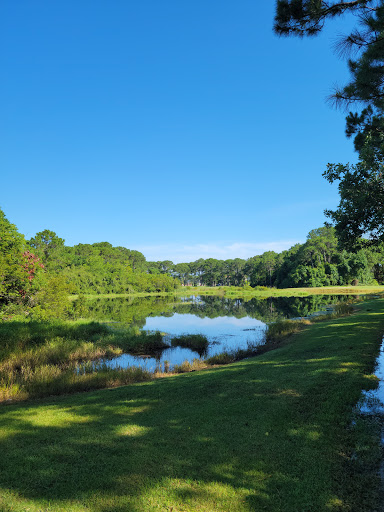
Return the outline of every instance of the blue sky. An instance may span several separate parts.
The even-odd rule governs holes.
[[[192,261],[200,257],[245,258],[270,250],[280,251],[305,240],[308,231],[324,224],[323,210],[338,205],[337,186],[330,186],[321,176],[328,162],[356,162],[352,141],[344,136],[344,112],[333,110],[325,101],[334,84],[348,81],[347,65],[331,51],[337,35],[348,29],[348,19],[334,21],[320,37],[310,39],[278,38],[273,33],[274,2],[234,1],[125,0],[3,1],[0,9],[1,157],[1,178],[0,208],[27,238],[44,229],[52,229],[70,245],[103,241],[142,251],[148,260]]]

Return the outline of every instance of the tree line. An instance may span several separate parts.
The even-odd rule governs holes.
[[[369,285],[384,283],[384,244],[364,248],[357,251],[351,252],[341,248],[334,228],[330,226],[325,226],[310,231],[304,244],[297,244],[288,250],[278,253],[271,251],[250,258],[246,260],[238,258],[225,260],[209,259],[200,259],[191,263],[182,263],[174,264],[170,261],[160,262],[156,264],[161,271],[180,280],[183,285],[228,286],[248,286],[252,287],[261,286],[281,288],[350,285],[364,284]]]
[[[288,250],[278,253],[271,251],[245,259],[238,258],[223,260],[213,258],[199,259],[193,262],[174,263],[170,260],[151,262],[140,252],[122,247],[114,247],[108,242],[89,244],[80,244],[70,247],[52,231],[45,230],[28,241],[28,247],[42,261],[47,272],[51,275],[64,277],[76,292],[87,294],[150,292],[171,292],[179,286],[260,286],[281,288],[350,285],[362,284],[367,285],[380,284],[384,283],[384,245],[368,247],[351,252],[341,248],[335,227],[325,226],[310,231],[304,244],[297,244]]]
[[[150,292],[170,292],[179,286],[179,281],[166,273],[159,271],[150,272],[150,266],[142,253],[122,247],[114,247],[109,243],[81,244],[71,247],[65,245],[65,241],[52,231],[44,230],[28,240],[18,231],[16,226],[9,221],[0,208],[0,316],[6,318],[15,314],[26,312],[34,317],[39,319],[64,317],[73,306],[68,299],[69,294],[88,294]]]
[[[41,317],[62,316],[70,306],[67,300],[68,294],[126,294],[138,292],[171,292],[180,286],[212,286],[275,287],[279,288],[366,284],[384,284],[384,244],[378,244],[351,252],[341,249],[335,228],[327,226],[311,230],[304,244],[297,244],[288,250],[279,253],[268,251],[245,260],[240,258],[221,260],[210,258],[187,263],[174,263],[170,260],[149,262],[141,252],[123,247],[114,247],[108,242],[70,246],[65,245],[65,241],[52,231],[44,230],[27,241],[0,209],[0,306],[7,306],[9,311],[21,304],[33,308],[34,314]]]

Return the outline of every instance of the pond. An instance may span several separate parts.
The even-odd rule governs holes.
[[[162,369],[166,360],[171,368],[175,365],[201,357],[205,358],[227,351],[231,352],[240,349],[247,349],[250,345],[254,347],[263,343],[267,323],[286,318],[301,317],[323,310],[332,303],[351,299],[347,296],[317,296],[258,299],[231,299],[215,296],[206,296],[182,298],[178,297],[161,297],[94,299],[88,301],[89,316],[100,321],[111,322],[121,322],[144,330],[165,332],[164,340],[170,344],[173,337],[184,334],[201,334],[207,337],[209,344],[207,351],[203,354],[182,347],[169,347],[155,354],[140,356],[124,354],[116,358],[104,361],[110,367],[139,366],[152,371],[158,368]]]

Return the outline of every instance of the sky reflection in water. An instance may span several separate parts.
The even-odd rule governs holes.
[[[224,351],[247,347],[247,343],[258,344],[262,343],[266,324],[256,319],[248,317],[238,318],[233,317],[201,318],[195,315],[175,313],[173,316],[165,316],[147,317],[144,330],[167,332],[165,340],[169,340],[174,336],[182,334],[202,334],[206,336],[210,343],[207,353],[206,358]],[[107,362],[108,366],[114,367],[119,366],[125,367],[133,365],[153,370],[159,365],[163,365],[164,361],[169,361],[170,365],[180,364],[186,360],[191,361],[200,356],[195,352],[179,346],[162,351],[157,358],[145,358],[124,354]]]

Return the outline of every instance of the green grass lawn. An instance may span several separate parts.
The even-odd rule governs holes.
[[[0,406],[0,510],[4,512],[39,511],[61,512],[225,511],[314,512],[379,510],[379,479],[377,473],[380,454],[378,419],[367,420],[357,419],[352,427],[352,412],[362,390],[375,387],[377,379],[371,374],[384,328],[384,299],[362,303],[355,315],[312,325],[287,339],[280,348],[257,357],[220,368],[168,377],[149,382],[112,389],[4,406]]]

